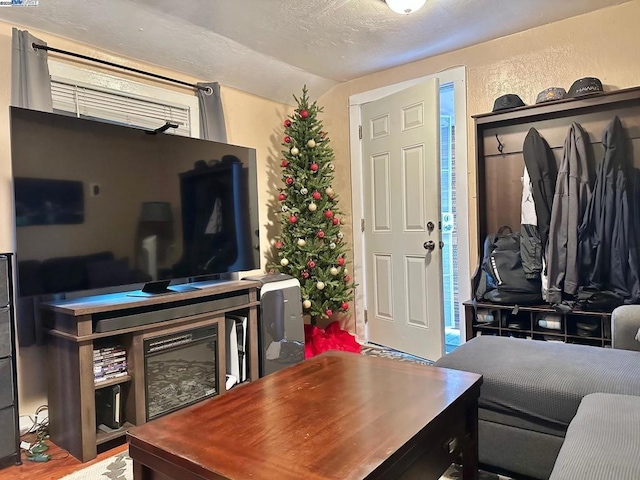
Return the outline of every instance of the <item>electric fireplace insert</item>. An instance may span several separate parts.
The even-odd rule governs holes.
[[[217,325],[213,325],[150,338],[144,340],[145,385],[146,393],[146,413],[147,421],[154,419],[218,394],[219,390],[217,383],[218,373],[217,357],[218,341]]]

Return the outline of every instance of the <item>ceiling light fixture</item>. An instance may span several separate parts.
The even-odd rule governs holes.
[[[423,7],[427,0],[385,0],[386,3],[391,10],[397,13],[402,14],[409,14],[413,13]]]

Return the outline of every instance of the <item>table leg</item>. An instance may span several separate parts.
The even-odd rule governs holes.
[[[478,480],[478,470],[479,466],[478,449],[478,413],[477,398],[468,407],[466,413],[466,439],[462,453],[462,476],[463,480]]]
[[[133,460],[133,480],[150,480],[151,478],[149,469],[146,466],[135,460]]]

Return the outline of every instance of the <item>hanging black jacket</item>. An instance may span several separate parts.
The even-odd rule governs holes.
[[[549,146],[535,128],[531,128],[526,137],[523,146],[523,151],[524,161],[530,176],[532,191],[535,207],[538,228],[542,245],[544,249],[548,238],[552,207],[557,177],[557,168],[555,159]]]
[[[521,257],[524,271],[528,278],[537,278],[542,270],[542,255],[546,248],[548,238],[553,200],[557,175],[557,168],[555,159],[549,146],[535,128],[530,128],[523,145],[523,156],[526,169],[530,181],[530,187],[535,209],[536,225],[527,224],[523,222],[521,229]],[[525,193],[529,186],[524,184]],[[525,205],[523,200],[523,210]]]
[[[592,194],[593,176],[592,152],[588,134],[584,131],[580,125],[573,122],[564,143],[563,157],[558,172],[552,209],[547,260],[548,280],[547,302],[555,304],[561,303],[564,294],[571,296],[578,292],[579,282],[579,252],[578,229]]]
[[[606,127],[603,134],[604,157],[598,168],[594,191],[579,229],[581,260],[581,284],[592,290],[610,290],[621,296],[628,303],[637,303],[640,299],[640,275],[638,261],[638,241],[637,222],[634,216],[634,200],[630,198],[635,180],[628,149],[628,141],[619,118],[615,117]]]

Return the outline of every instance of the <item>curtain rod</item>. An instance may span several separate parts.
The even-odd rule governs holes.
[[[148,76],[169,82],[175,83],[195,89],[204,91],[207,95],[211,95],[214,91],[210,87],[193,84],[179,80],[130,67],[99,59],[76,53],[34,43],[32,43],[32,47],[37,50],[42,50],[49,51],[82,59],[121,69]]]

